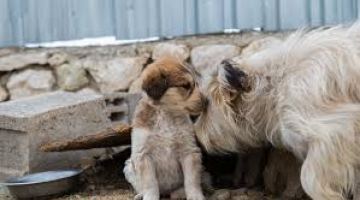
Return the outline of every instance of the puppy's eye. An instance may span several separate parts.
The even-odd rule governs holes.
[[[190,83],[187,83],[181,86],[181,87],[185,89],[186,90],[192,89],[191,88],[191,87]]]

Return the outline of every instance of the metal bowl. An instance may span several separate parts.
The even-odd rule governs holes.
[[[75,188],[79,183],[79,177],[80,171],[76,170],[62,170],[60,171],[50,171],[38,173],[30,174],[25,176],[14,178],[8,180],[4,183],[8,188],[13,196],[17,198],[22,199],[42,197],[63,194]]]

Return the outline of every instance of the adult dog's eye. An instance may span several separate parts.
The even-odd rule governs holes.
[[[191,87],[190,83],[187,83],[181,86],[181,87],[185,89],[186,90],[192,89],[191,88]]]

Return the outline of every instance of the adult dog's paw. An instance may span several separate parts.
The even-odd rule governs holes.
[[[205,198],[203,194],[201,193],[196,193],[188,195],[187,200],[205,200]]]
[[[146,194],[142,196],[142,200],[159,200],[160,199],[159,195],[153,194]]]

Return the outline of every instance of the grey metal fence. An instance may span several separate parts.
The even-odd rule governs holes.
[[[36,43],[63,40],[72,40],[87,37],[114,36],[118,39],[133,39],[157,36],[174,36],[205,33],[220,32],[226,29],[249,29],[259,27],[269,30],[279,30],[290,29],[308,26],[316,26],[326,24],[335,24],[353,20],[359,18],[360,0],[0,0],[0,46],[21,46],[27,43]]]

